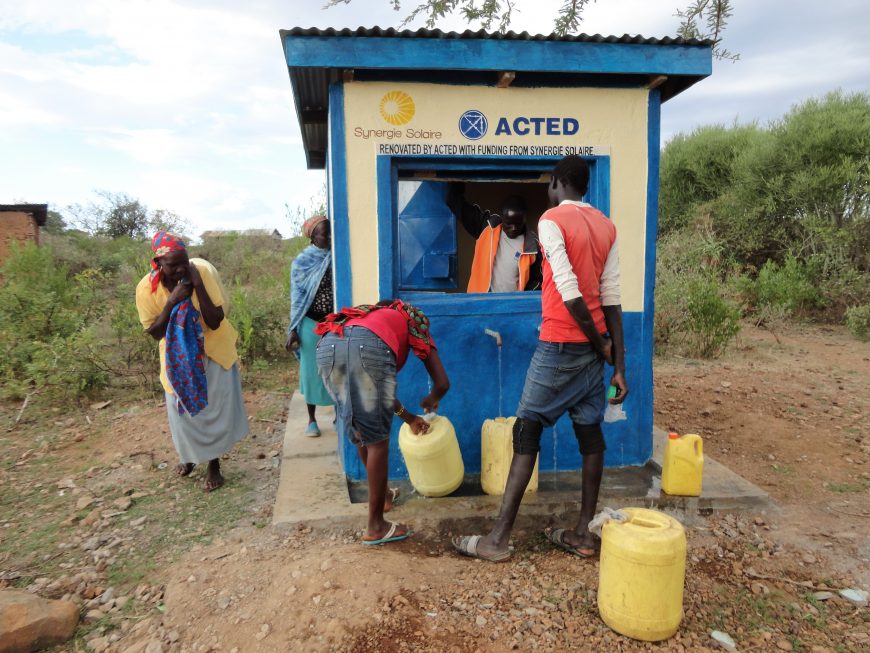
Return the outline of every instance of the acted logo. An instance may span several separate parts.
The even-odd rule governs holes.
[[[413,98],[408,94],[402,91],[390,91],[383,96],[380,102],[379,109],[381,117],[388,123],[395,126],[403,125],[409,122],[415,115],[415,104]]]
[[[570,117],[534,116],[519,116],[511,118],[500,116],[495,121],[494,136],[576,136],[580,131],[580,124],[578,119]],[[486,116],[480,110],[472,109],[464,112],[459,119],[459,132],[466,138],[470,140],[479,140],[488,132],[489,122]]]
[[[486,134],[488,127],[488,121],[485,115],[479,110],[468,110],[461,115],[459,119],[459,128],[461,135],[470,140],[478,140]]]

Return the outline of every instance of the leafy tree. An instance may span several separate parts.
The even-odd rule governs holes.
[[[495,24],[499,32],[506,32],[514,20],[513,14],[517,0],[418,0],[418,4],[406,14],[400,25],[405,27],[420,17],[424,17],[426,28],[434,28],[439,21],[450,15],[457,14],[468,23],[479,23],[483,29],[490,30]],[[720,47],[722,33],[732,13],[731,0],[693,0],[684,10],[677,9],[677,16],[682,19],[676,33],[683,38],[709,39],[714,42],[713,53],[717,58],[737,60],[740,56]],[[583,11],[591,0],[564,0],[554,19],[554,32],[560,36],[579,31]],[[397,13],[403,9],[403,0],[387,0]],[[350,4],[351,0],[329,0],[326,8],[341,4]]]
[[[156,209],[149,215],[149,226],[151,232],[160,230],[167,231],[178,234],[186,234],[191,228],[190,223],[173,211],[166,209]]]
[[[49,209],[47,212],[47,216],[45,224],[42,228],[48,233],[59,234],[65,230],[67,225],[62,216],[59,212]]]
[[[102,195],[109,205],[103,214],[103,225],[102,230],[103,234],[111,238],[117,238],[123,236],[128,236],[132,238],[141,237],[147,234],[149,223],[147,208],[136,199],[134,199],[123,193],[111,194],[103,191]]]
[[[103,190],[94,192],[99,199],[85,205],[77,204],[69,206],[67,210],[71,217],[71,222],[80,229],[93,235],[115,239],[123,237],[138,239],[149,237],[155,230],[165,230],[183,234],[189,229],[190,225],[181,217],[172,211],[165,209],[150,211],[146,205],[125,193],[116,193]]]
[[[671,140],[662,151],[661,165],[660,221],[663,233],[684,227],[699,219],[712,219],[713,228],[735,260],[759,270],[769,258],[782,263],[790,253],[802,260],[824,253],[828,257],[836,255],[838,265],[847,263],[865,271],[868,266],[867,248],[870,225],[870,94],[860,93],[848,95],[838,91],[794,107],[787,115],[767,126],[704,127]],[[833,261],[820,261],[826,276],[830,271]]]
[[[754,124],[743,126],[733,126],[729,128],[719,125],[701,127],[689,134],[679,134],[668,143],[663,152],[660,168],[659,224],[662,235],[687,226],[700,214],[704,213],[704,206],[728,192],[734,182],[735,165],[749,145],[759,138],[761,130]]]

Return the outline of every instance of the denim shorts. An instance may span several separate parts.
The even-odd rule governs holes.
[[[394,411],[396,383],[396,365],[394,353],[377,335],[362,326],[352,326],[344,328],[344,338],[329,332],[321,339],[316,348],[316,360],[319,373],[328,392],[336,404],[336,421],[339,433],[344,433],[354,445],[370,445],[389,439]]]
[[[604,361],[590,343],[559,343],[539,341],[527,372],[524,388],[517,411],[517,417],[538,422],[546,426],[552,426],[566,410],[574,425],[589,425],[598,424],[602,421],[606,400],[606,391],[604,385]]]

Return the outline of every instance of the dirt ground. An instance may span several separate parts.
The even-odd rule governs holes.
[[[516,532],[514,556],[505,564],[461,560],[449,550],[449,533],[420,532],[407,541],[372,550],[358,545],[356,532],[303,525],[285,528],[270,526],[287,393],[261,389],[245,392],[252,433],[224,462],[228,484],[218,492],[204,494],[199,471],[190,479],[176,479],[164,408],[157,400],[130,402],[116,396],[109,406],[34,408],[14,424],[20,405],[3,405],[0,445],[0,586],[26,587],[42,595],[77,601],[85,618],[75,640],[55,651],[146,652],[349,651],[353,652],[446,651],[715,651],[711,630],[728,632],[742,651],[870,651],[870,611],[839,596],[841,588],[870,589],[870,345],[856,342],[839,329],[807,327],[774,334],[746,327],[737,346],[719,361],[705,362],[670,358],[656,360],[656,424],[704,436],[705,451],[769,492],[780,508],[770,515],[719,515],[687,532],[689,546],[683,622],[677,635],[664,643],[639,643],[608,630],[597,613],[598,563],[553,550],[537,532]]]

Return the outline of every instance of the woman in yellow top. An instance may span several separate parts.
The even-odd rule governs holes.
[[[219,458],[248,434],[248,424],[241,388],[236,347],[237,333],[225,316],[228,301],[216,269],[204,259],[189,259],[185,244],[179,236],[159,231],[152,240],[152,271],[139,282],[136,291],[136,302],[140,319],[147,333],[159,341],[161,368],[160,378],[166,394],[167,413],[173,442],[180,460],[175,473],[188,477],[196,464],[209,461],[205,489],[210,492],[224,484]]]

